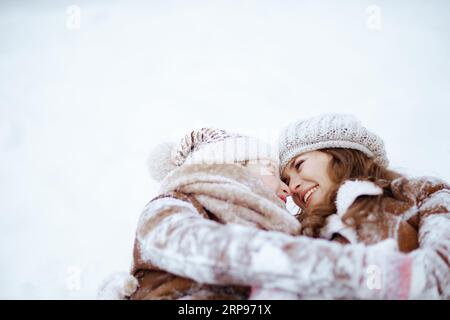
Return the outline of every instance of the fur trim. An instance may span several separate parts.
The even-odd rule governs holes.
[[[320,237],[326,239],[331,240],[334,234],[339,234],[347,239],[352,244],[359,242],[357,236],[355,229],[351,227],[344,224],[340,216],[336,214],[331,214],[333,215],[328,216],[326,221],[326,225],[321,229],[320,233]]]
[[[147,161],[147,165],[150,175],[154,180],[159,181],[163,180],[169,173],[177,167],[176,163],[174,161],[173,155],[175,147],[175,143],[169,142],[164,142],[154,147],[151,151],[148,157]]]
[[[382,194],[383,190],[378,186],[372,182],[368,181],[359,181],[357,180],[353,181],[349,180],[344,183],[339,189],[337,193],[336,201],[336,205],[337,211],[338,216],[342,218],[348,209],[359,196],[366,195],[378,195]]]

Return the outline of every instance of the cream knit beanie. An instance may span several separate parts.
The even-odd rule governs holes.
[[[306,152],[328,148],[347,148],[359,150],[368,156],[374,159],[376,163],[387,168],[388,161],[382,139],[375,134],[369,131],[363,126],[352,115],[336,114],[325,114],[316,117],[296,122],[286,127],[282,132],[279,139],[279,147],[280,171],[282,172],[287,164],[294,158],[299,155]]]
[[[228,131],[212,128],[203,128],[198,130],[194,130],[187,134],[178,144],[167,142],[161,144],[155,147],[151,152],[148,159],[148,168],[152,178],[159,181],[165,178],[169,172],[183,165],[192,164],[231,164],[249,160],[268,160],[273,161],[278,164],[278,156],[274,150],[268,143],[252,137],[226,132]]]

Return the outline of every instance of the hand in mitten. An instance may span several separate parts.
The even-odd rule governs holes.
[[[121,300],[125,299],[133,294],[136,290],[138,286],[138,280],[130,274],[123,272],[118,272],[108,277],[103,283],[100,288],[98,295],[98,299],[103,300]]]

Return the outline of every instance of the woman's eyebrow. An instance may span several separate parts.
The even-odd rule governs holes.
[[[305,161],[306,157],[301,158],[301,156],[298,156],[292,160],[291,161],[290,165],[289,166],[290,169],[294,169],[296,165],[299,161],[299,160],[301,161]]]

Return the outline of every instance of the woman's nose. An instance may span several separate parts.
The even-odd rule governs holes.
[[[297,181],[291,181],[289,184],[290,193],[293,194],[299,192],[300,188],[300,183]]]

